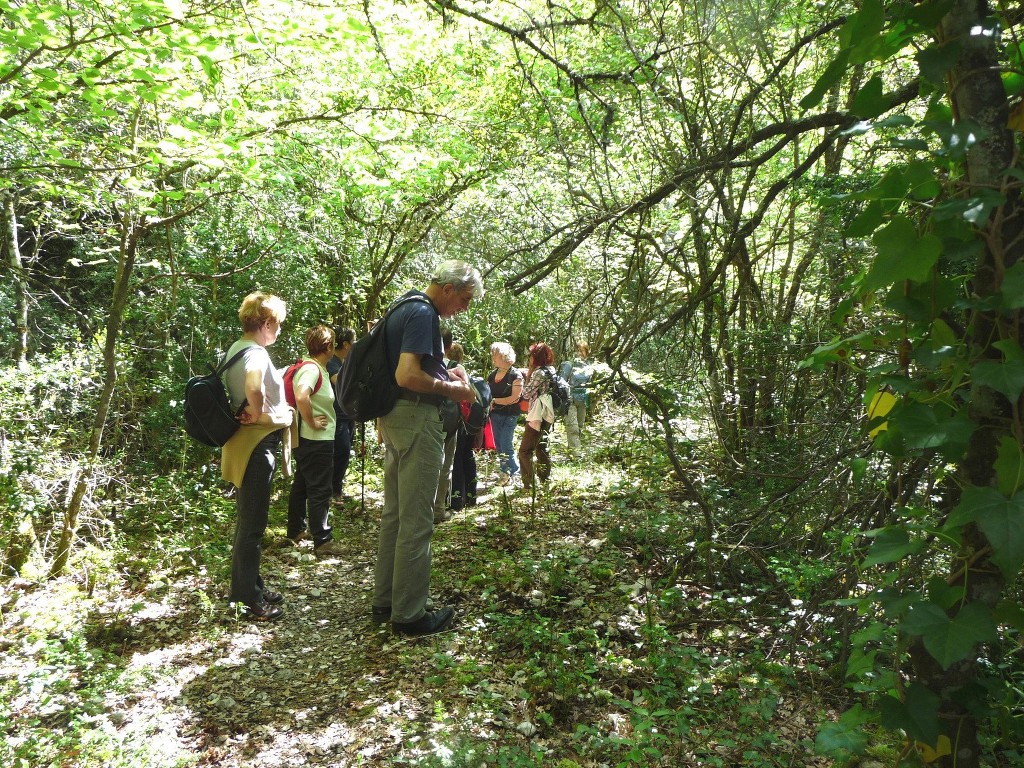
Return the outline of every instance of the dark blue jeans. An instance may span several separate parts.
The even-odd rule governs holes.
[[[316,440],[300,439],[300,445],[294,450],[295,472],[289,497],[287,534],[290,539],[305,531],[308,515],[309,529],[315,547],[331,540],[331,529],[327,523],[331,497],[334,459],[333,440]]]
[[[267,526],[273,475],[276,467],[276,450],[281,438],[276,431],[256,445],[250,457],[237,496],[236,528],[232,554],[230,601],[253,605],[262,602],[264,586],[260,572],[261,542]]]
[[[519,409],[504,411],[493,410],[490,415],[490,419],[501,471],[513,476],[519,473],[519,465],[516,459],[516,454],[513,444],[514,433],[520,414]]]
[[[354,422],[342,416],[337,417],[334,444],[334,462],[332,486],[332,491],[335,496],[343,494],[344,482],[350,461],[353,443],[354,431]]]

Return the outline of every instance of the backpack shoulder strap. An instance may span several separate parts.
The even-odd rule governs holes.
[[[437,312],[436,308],[431,300],[423,294],[414,294],[401,297],[395,301],[389,306],[380,322],[385,322],[390,315],[401,306],[407,303],[414,301],[420,302],[428,305]]]
[[[293,379],[302,367],[311,364],[317,365],[318,369],[318,377],[316,385],[312,388],[312,393],[316,393],[322,385],[323,381],[323,374],[315,360],[300,359],[293,365],[294,371],[292,375]]]
[[[390,354],[386,324],[391,315],[401,306],[412,301],[417,301],[429,305],[437,314],[437,309],[429,298],[420,294],[415,294],[401,297],[390,305],[379,322],[381,329],[383,348],[385,359],[390,360]],[[394,371],[392,371],[392,376],[394,375]]]
[[[248,345],[237,352],[228,360],[222,363],[215,371],[216,375],[220,376],[229,368],[237,362],[252,345]]]

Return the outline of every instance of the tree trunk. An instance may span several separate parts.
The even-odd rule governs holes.
[[[125,214],[121,223],[121,242],[119,252],[119,262],[106,327],[106,335],[104,349],[104,381],[91,430],[89,450],[77,479],[67,507],[55,557],[51,565],[49,574],[52,579],[64,573],[77,529],[78,520],[83,502],[92,480],[102,444],[103,432],[117,380],[117,370],[116,351],[125,310],[128,301],[138,242],[143,230],[130,214]]]
[[[957,122],[974,121],[980,125],[982,140],[970,150],[967,160],[965,197],[991,188],[1004,192],[1007,202],[995,210],[978,234],[985,246],[971,280],[971,292],[982,301],[999,293],[1005,270],[1020,260],[1023,212],[1018,185],[1003,173],[1015,163],[1013,136],[1007,127],[1009,111],[993,35],[978,33],[990,28],[988,5],[982,0],[956,0],[949,14],[941,21],[940,42],[956,42],[963,50],[950,76],[951,105]],[[949,739],[953,753],[941,759],[940,765],[961,768],[976,768],[981,764],[977,716],[963,704],[963,692],[978,681],[977,653],[945,670],[918,643],[912,651],[916,675],[940,700],[940,729]],[[977,426],[958,471],[962,485],[985,487],[996,484],[995,462],[1001,438],[1014,435],[1013,407],[1005,397],[988,388],[973,384],[970,393],[970,415]],[[977,525],[970,525],[963,535],[963,558],[953,568],[966,564],[949,582],[967,587],[964,601],[952,612],[977,603],[993,609],[1005,587],[1003,576],[990,557],[991,548]],[[1002,353],[992,344],[1014,336],[1020,320],[1018,311],[1011,313],[979,309],[972,317],[966,342],[974,360],[1002,360]]]
[[[5,232],[7,236],[7,243],[16,296],[16,312],[15,319],[16,341],[13,357],[16,362],[23,363],[27,360],[28,338],[28,321],[29,311],[28,288],[20,247],[18,232],[18,224],[14,196],[8,193],[4,198]]]

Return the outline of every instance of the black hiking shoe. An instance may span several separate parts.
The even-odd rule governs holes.
[[[454,608],[447,607],[432,611],[428,611],[416,621],[403,623],[392,622],[392,629],[395,634],[404,635],[412,637],[432,635],[444,631],[450,627],[454,618]]]

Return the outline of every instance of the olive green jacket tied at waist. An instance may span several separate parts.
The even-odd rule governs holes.
[[[288,408],[287,416],[271,414],[273,422],[269,424],[242,425],[222,448],[221,459],[221,478],[237,487],[241,486],[247,465],[253,450],[266,437],[276,431],[281,431],[282,453],[282,471],[285,477],[292,477],[291,457],[292,447],[298,444],[298,413]]]

